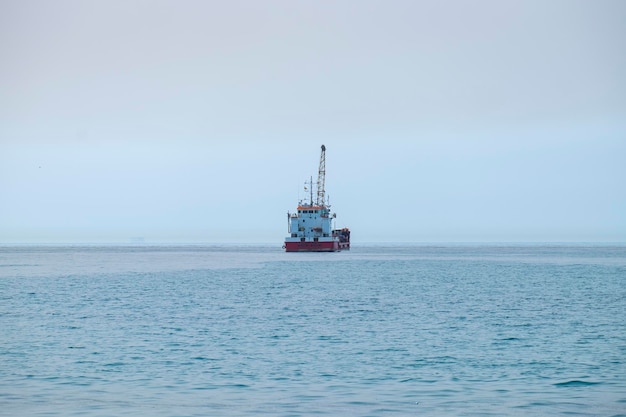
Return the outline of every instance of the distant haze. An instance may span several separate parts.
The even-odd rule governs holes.
[[[0,9],[0,243],[121,243],[268,242],[280,245],[287,232],[287,214],[304,195],[303,182],[316,175],[321,144],[327,146],[326,191],[339,225],[351,227],[353,242],[626,241],[626,1],[356,1],[71,1],[3,0]]]

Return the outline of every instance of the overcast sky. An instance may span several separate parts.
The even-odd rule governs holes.
[[[49,242],[127,242],[140,237],[147,242],[268,242],[280,245],[287,232],[286,212],[295,209],[306,179],[316,177],[321,143],[327,146],[326,189],[339,226],[350,226],[354,242],[626,241],[626,2],[621,0],[457,1],[275,1],[66,1],[0,0],[0,243]]]

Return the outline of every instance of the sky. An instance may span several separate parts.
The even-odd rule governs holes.
[[[326,146],[326,191],[339,226],[351,228],[353,244],[361,242],[626,242],[626,1],[535,0],[419,1],[412,0],[268,1],[0,0],[0,243],[275,243],[280,246],[287,233],[287,215],[304,195],[304,181],[317,176],[321,144]]]

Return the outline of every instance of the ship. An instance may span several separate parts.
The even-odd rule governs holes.
[[[322,145],[315,196],[313,190],[313,176],[305,186],[309,199],[301,200],[297,207],[297,211],[293,213],[287,212],[289,236],[285,238],[283,249],[287,252],[334,252],[350,249],[350,230],[346,228],[334,229],[336,213],[331,213],[329,204],[326,198],[325,187],[326,164],[325,157],[326,146]]]

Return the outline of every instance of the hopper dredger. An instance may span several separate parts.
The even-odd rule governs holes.
[[[325,195],[325,154],[326,148],[322,144],[315,197],[314,201],[313,182],[312,177],[306,189],[309,193],[309,200],[300,201],[295,213],[287,213],[288,219],[288,233],[291,235],[285,238],[284,248],[286,252],[331,252],[350,249],[350,232],[348,228],[335,229],[333,224],[337,214],[330,212],[330,206],[327,202]]]

